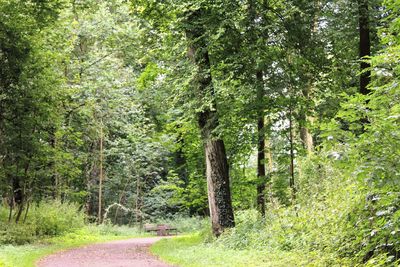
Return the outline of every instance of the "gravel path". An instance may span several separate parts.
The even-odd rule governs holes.
[[[172,267],[168,265],[160,261],[149,252],[149,246],[162,238],[158,237],[151,237],[149,238],[140,238],[96,244],[57,253],[46,257],[37,263],[37,267]]]

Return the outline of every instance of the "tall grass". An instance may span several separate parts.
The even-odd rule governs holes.
[[[0,244],[10,244],[19,245],[32,242],[37,239],[47,237],[56,236],[82,228],[85,224],[85,216],[82,211],[80,211],[77,205],[70,203],[62,203],[58,201],[45,201],[33,205],[27,215],[26,220],[20,221],[17,225],[14,221],[8,222],[8,210],[4,207],[0,206]]]

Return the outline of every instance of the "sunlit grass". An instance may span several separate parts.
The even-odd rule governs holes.
[[[165,239],[158,242],[151,247],[151,252],[166,262],[182,267],[263,267],[261,266],[270,267],[311,266],[323,266],[327,259],[318,254],[306,253],[299,251],[278,251],[256,250],[252,249],[244,250],[239,250],[231,249],[211,243],[212,244],[203,243],[201,235],[195,234],[171,239]],[[338,263],[329,266],[347,266],[344,262]]]

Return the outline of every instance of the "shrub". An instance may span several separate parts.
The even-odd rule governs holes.
[[[62,203],[58,201],[49,201],[45,202],[40,202],[37,206],[33,207],[27,220],[32,220],[36,227],[36,234],[39,236],[54,236],[59,235],[72,230],[80,228],[84,226],[85,218],[83,212],[80,212],[78,207],[76,204],[66,203]]]
[[[32,206],[25,222],[20,222],[17,224],[13,222],[8,223],[8,212],[6,208],[0,206],[0,244],[10,244],[19,245],[31,242],[38,238],[45,236],[56,236],[80,228],[84,226],[85,218],[83,212],[80,212],[76,204],[62,203],[58,201],[45,201]]]
[[[21,224],[9,223],[1,222],[0,225],[0,244],[7,244],[20,245],[33,242],[36,238],[35,227],[35,225],[31,224]]]
[[[260,213],[255,210],[243,210],[245,211],[240,211],[235,214],[236,227],[229,230],[224,233],[217,241],[217,242],[226,246],[230,248],[237,249],[242,249],[252,247],[256,242],[257,237],[262,231],[264,227],[264,223],[261,219]]]

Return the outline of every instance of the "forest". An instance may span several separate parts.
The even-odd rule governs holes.
[[[175,266],[399,266],[400,260],[400,0],[43,0],[0,0],[0,266],[32,266],[9,262],[10,251],[51,238],[61,238],[81,231],[119,232],[140,231],[146,223],[167,223],[184,228],[185,236],[160,241],[151,248],[153,254]]]

